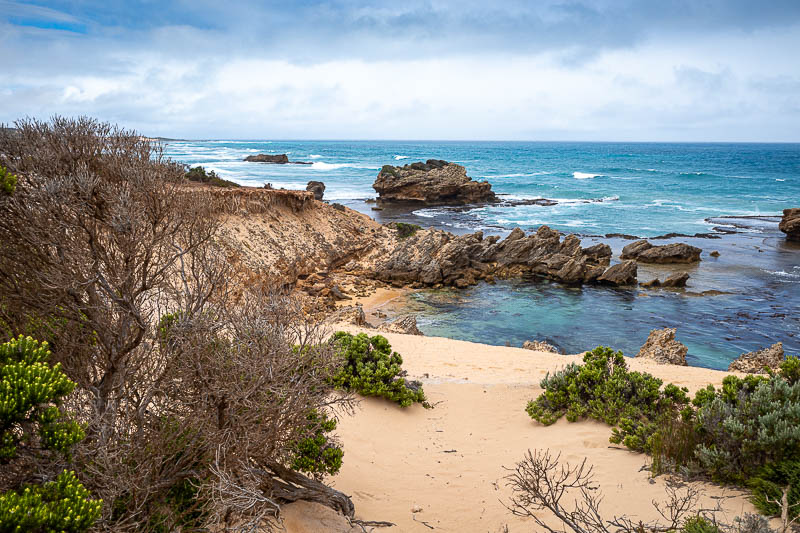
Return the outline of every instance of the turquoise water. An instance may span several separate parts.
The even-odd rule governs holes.
[[[643,343],[651,327],[678,327],[678,338],[690,348],[690,363],[720,369],[741,353],[781,340],[789,352],[800,352],[800,247],[787,244],[777,229],[777,216],[785,207],[800,206],[800,144],[725,144],[446,142],[184,141],[167,143],[167,156],[192,165],[201,164],[240,184],[300,189],[311,179],[326,183],[325,198],[365,212],[381,221],[400,220],[462,232],[480,230],[503,235],[517,226],[527,230],[546,224],[563,231],[576,233],[592,242],[609,242],[617,253],[627,241],[599,236],[614,233],[651,237],[673,232],[687,234],[718,233],[720,239],[678,239],[722,254],[717,260],[704,255],[704,262],[690,270],[691,279],[686,293],[592,288],[573,289],[547,284],[517,283],[482,285],[467,291],[421,291],[403,308],[417,313],[424,333],[496,344],[519,345],[528,338],[548,338],[568,351],[579,351],[598,344],[610,345],[631,354]],[[376,196],[371,186],[381,165],[402,164],[431,158],[446,159],[464,165],[472,179],[487,179],[504,201],[545,198],[559,202],[554,206],[514,206],[504,205],[374,211],[364,200]],[[243,162],[245,156],[257,153],[288,153],[290,160],[311,161],[313,165],[274,165]],[[669,275],[669,268],[640,269],[640,280]],[[692,296],[710,289],[730,293],[716,296]]]

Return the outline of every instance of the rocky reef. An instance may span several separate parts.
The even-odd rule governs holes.
[[[700,261],[701,249],[684,243],[674,243],[660,246],[656,246],[645,240],[639,240],[625,246],[622,251],[621,259],[626,260],[635,260],[644,263],[666,264],[675,263],[691,263]]]
[[[345,265],[345,270],[362,272],[368,276],[398,286],[453,286],[461,288],[476,284],[480,280],[491,282],[498,278],[546,279],[572,285],[588,283],[604,283],[614,285],[627,285],[636,283],[636,263],[631,261],[608,268],[612,252],[608,245],[600,244],[583,249],[579,238],[571,234],[562,237],[562,233],[542,225],[536,232],[528,235],[517,227],[503,240],[496,236],[484,237],[482,232],[458,236],[439,230],[421,230],[389,247],[374,250],[367,258]]]
[[[675,339],[676,329],[672,328],[667,328],[659,330],[652,330],[649,335],[647,340],[636,356],[638,358],[643,358],[651,360],[661,364],[670,364],[674,365],[687,366],[686,357],[688,351],[687,347]]]
[[[747,373],[766,373],[766,368],[776,370],[783,361],[785,356],[782,343],[778,342],[769,347],[764,349],[743,354],[729,365],[728,371],[735,371]]]
[[[290,161],[287,154],[279,154],[275,155],[265,154],[246,156],[243,161],[252,162],[268,163],[277,164],[301,164],[308,165],[312,164],[311,162],[295,161]]]
[[[497,202],[497,198],[489,183],[473,181],[467,174],[463,166],[445,161],[431,159],[426,162],[411,163],[402,167],[387,165],[382,168],[372,186],[379,195],[379,201],[383,203],[412,203],[430,205],[461,205],[465,204]]]
[[[792,208],[783,210],[783,216],[779,225],[779,230],[786,234],[786,239],[791,241],[800,242],[800,208]]]

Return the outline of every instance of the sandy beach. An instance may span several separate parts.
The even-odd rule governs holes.
[[[665,500],[665,478],[652,479],[644,468],[649,458],[609,444],[610,427],[593,421],[568,422],[564,419],[547,428],[531,420],[523,410],[528,400],[540,394],[539,380],[547,373],[581,358],[505,347],[497,347],[440,338],[383,333],[402,356],[410,377],[423,380],[427,396],[435,408],[427,410],[418,405],[405,409],[379,399],[362,399],[353,416],[342,416],[337,430],[345,449],[343,469],[329,482],[353,498],[358,519],[385,520],[397,524],[391,531],[501,532],[507,526],[510,532],[536,531],[533,522],[514,517],[503,505],[510,495],[504,480],[507,467],[512,467],[528,449],[547,449],[560,454],[563,461],[575,463],[587,458],[594,467],[595,478],[605,496],[602,508],[606,516],[626,514],[648,521],[659,517],[650,502]],[[630,368],[646,371],[694,391],[710,383],[719,384],[727,373],[700,368],[659,365],[629,358]],[[726,520],[755,509],[740,492],[704,483],[704,503],[711,507],[723,495]],[[287,521],[290,531],[308,531],[322,527],[323,522],[312,522],[307,504],[300,522],[296,510],[289,509]],[[341,326],[352,333],[373,331]],[[329,524],[328,531],[341,531]]]

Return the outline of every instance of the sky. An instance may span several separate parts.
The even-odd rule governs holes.
[[[800,0],[583,0],[561,1],[486,0],[294,1],[121,0],[19,1],[0,0],[0,122],[8,124],[19,118],[88,115],[154,136],[200,139],[359,139],[800,142]]]

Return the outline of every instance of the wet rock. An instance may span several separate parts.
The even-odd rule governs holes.
[[[647,288],[654,288],[661,287],[661,281],[657,278],[653,278],[655,279],[645,282],[640,282],[640,287]]]
[[[245,157],[243,161],[277,164],[312,164],[311,162],[289,161],[287,154],[278,154],[274,155],[268,154],[258,154]]]
[[[459,205],[475,203],[497,202],[497,198],[487,181],[480,182],[474,181],[466,174],[466,170],[463,166],[440,160],[429,160],[425,163],[414,163],[400,167],[387,165],[382,168],[372,186],[380,196],[379,200],[384,203],[418,203],[430,205]]]
[[[720,252],[716,251],[713,251],[708,254],[712,257],[716,257],[715,258],[720,256]]]
[[[558,348],[548,343],[543,341],[536,340],[530,341],[531,340],[523,342],[522,349],[560,354],[561,352]]]
[[[687,366],[686,359],[688,348],[684,345],[675,339],[676,329],[672,328],[667,328],[659,330],[652,330],[647,340],[635,357],[649,359],[661,364],[670,364],[683,366]]]
[[[636,262],[631,260],[629,260],[609,267],[597,280],[602,283],[620,286],[628,285],[632,285],[636,283],[638,268]]]
[[[647,263],[663,264],[676,263],[690,263],[700,261],[701,249],[684,243],[674,243],[661,246],[654,246],[645,240],[641,240],[626,246],[623,250],[621,257],[623,259],[634,259],[640,262]]]
[[[765,367],[776,371],[785,358],[782,342],[778,342],[767,348],[760,350],[743,354],[729,365],[728,371],[734,371],[748,373],[766,373]]]
[[[612,255],[612,251],[609,245],[600,243],[583,249],[583,254],[594,259],[599,263],[607,265],[610,261]]]
[[[783,210],[783,216],[779,226],[779,230],[786,234],[786,238],[787,240],[800,242],[800,208],[792,208]]]
[[[684,272],[685,273],[676,273],[671,275],[662,283],[662,287],[673,288],[681,288],[685,287],[690,275]]]
[[[313,193],[315,200],[322,200],[325,189],[326,188],[323,182],[317,181],[311,180],[313,181],[309,181],[306,187],[306,190]]]
[[[404,315],[390,322],[382,324],[378,329],[381,331],[423,336],[423,333],[418,329],[416,317],[412,315]]]

